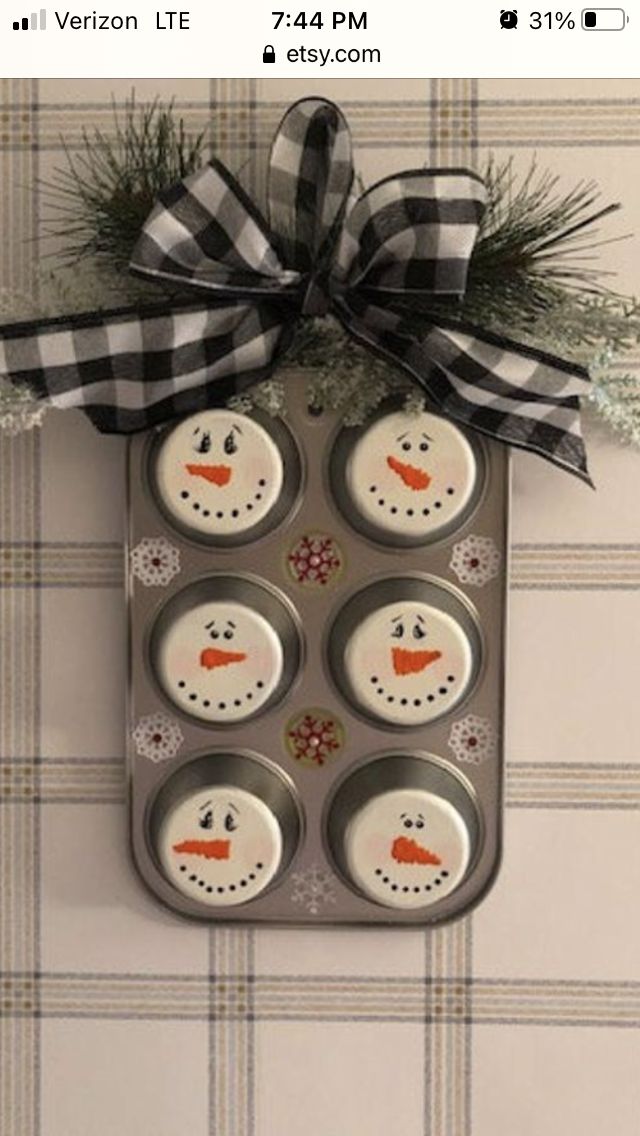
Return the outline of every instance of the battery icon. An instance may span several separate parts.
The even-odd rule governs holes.
[[[595,30],[604,31],[623,30],[628,22],[628,18],[624,10],[619,8],[594,8],[582,10],[582,28],[586,30]]]

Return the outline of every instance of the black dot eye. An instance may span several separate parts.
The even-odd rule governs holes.
[[[423,639],[426,635],[426,632],[419,623],[416,623],[413,629],[413,637],[417,640]]]
[[[202,434],[195,447],[197,452],[205,454],[209,452],[211,448],[211,437],[208,432]]]
[[[402,443],[402,450],[408,453],[411,449],[411,443],[408,441],[406,441]]]
[[[211,829],[213,826],[213,813],[210,808],[204,815],[199,818],[199,824],[201,828],[206,829]]]
[[[231,813],[227,813],[225,817],[224,824],[225,830],[228,832],[233,832],[237,827],[237,823],[235,819]]]
[[[232,430],[225,438],[224,443],[224,450],[225,454],[230,455],[234,454],[238,448],[236,440]]]
[[[419,829],[423,829],[424,827],[424,822],[421,818],[416,821],[416,828]]]
[[[229,640],[233,639],[234,635],[233,631],[229,629],[228,629],[224,631],[224,639]]]
[[[398,638],[402,638],[404,634],[404,626],[402,623],[398,623],[393,629],[391,633],[392,637]]]
[[[210,633],[210,637],[212,640],[216,640],[220,638],[219,637],[220,633],[216,630],[211,630]]]
[[[424,442],[421,442],[419,447],[420,451],[425,452],[429,450],[429,446],[427,442],[423,441]]]
[[[408,818],[403,821],[405,828],[409,829],[413,827],[413,822],[411,819]]]

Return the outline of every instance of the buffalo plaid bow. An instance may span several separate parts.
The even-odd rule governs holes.
[[[589,380],[585,369],[453,319],[428,318],[428,297],[450,297],[454,304],[464,295],[467,271],[485,205],[485,186],[475,174],[462,170],[412,170],[385,178],[358,197],[352,196],[353,173],[350,132],[338,107],[314,97],[291,106],[276,133],[269,164],[269,224],[223,164],[215,160],[162,195],[146,223],[131,260],[133,272],[193,291],[194,300],[86,314],[0,328],[0,372],[58,407],[81,407],[101,431],[127,433],[225,401],[268,375],[283,360],[300,317],[331,313],[358,342],[405,369],[443,414],[501,441],[534,451],[588,480],[579,416],[579,397]],[[420,332],[416,332],[415,309],[420,300]]]

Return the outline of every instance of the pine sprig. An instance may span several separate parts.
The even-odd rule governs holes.
[[[176,121],[172,102],[165,106],[158,100],[138,106],[133,95],[121,114],[114,102],[114,131],[108,135],[99,130],[82,132],[82,150],[77,154],[71,153],[63,139],[68,167],[57,169],[51,181],[41,183],[49,213],[44,222],[45,235],[56,239],[64,247],[55,254],[70,264],[91,257],[108,269],[125,270],[142,227],[160,192],[199,168],[203,160],[205,133],[189,134],[181,117]]]
[[[490,158],[482,175],[487,192],[487,206],[469,266],[466,294],[455,314],[471,322],[486,326],[496,326],[513,333],[563,302],[567,295],[610,295],[605,283],[609,274],[596,264],[596,250],[623,237],[601,239],[598,223],[621,207],[616,203],[598,207],[600,195],[594,182],[581,183],[565,194],[559,191],[559,178],[548,171],[539,171],[534,162],[519,182],[511,159],[500,164]],[[436,302],[435,309],[451,312],[451,302]]]

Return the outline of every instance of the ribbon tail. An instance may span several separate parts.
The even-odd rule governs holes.
[[[17,389],[24,389],[55,408],[81,408],[101,432],[126,434],[139,431],[172,418],[207,407],[224,405],[229,397],[268,377],[288,345],[291,333],[282,305],[270,303],[224,302],[217,305],[153,306],[146,308],[128,308],[0,327],[0,375]]]
[[[397,312],[368,303],[366,299],[352,294],[333,302],[336,314],[351,336],[408,372],[444,414],[498,441],[539,454],[556,465],[571,472],[591,485],[580,421],[580,396],[588,392],[589,373],[578,365],[468,325],[440,322],[426,327],[418,337]]]

